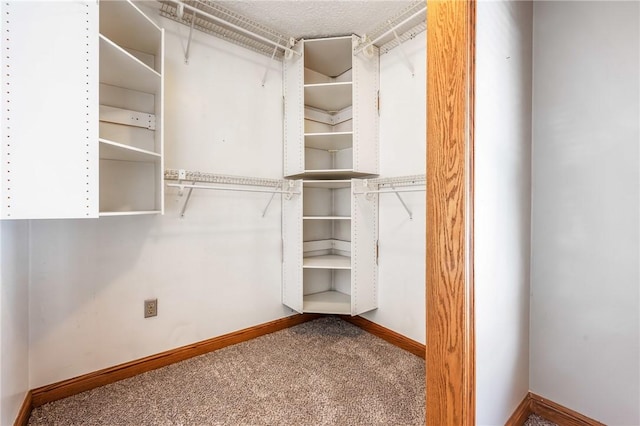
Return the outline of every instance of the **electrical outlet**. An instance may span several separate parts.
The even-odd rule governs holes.
[[[144,300],[144,317],[147,318],[157,316],[158,300],[156,299],[152,299],[148,300]]]

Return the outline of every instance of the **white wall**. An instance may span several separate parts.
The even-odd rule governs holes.
[[[531,391],[600,421],[613,425],[640,425],[640,402],[639,231],[639,188],[640,4],[636,2],[586,2],[536,2],[534,9],[533,233],[531,321]]]
[[[379,195],[379,309],[362,316],[424,344],[426,335],[425,324],[425,192],[401,193],[413,215],[412,221],[394,194]],[[380,177],[387,177],[426,174],[426,35],[422,32],[416,38],[405,43],[403,47],[415,70],[413,77],[398,48],[380,57]]]
[[[184,219],[178,218],[183,199],[173,190],[167,190],[165,216],[112,217],[95,220],[32,221],[31,244],[32,277],[30,291],[30,387],[36,387],[283,317],[292,312],[281,304],[281,205],[277,198],[263,219],[261,215],[271,194],[195,191]],[[183,57],[189,28],[158,17],[152,10],[151,15],[166,28],[166,167],[227,174],[270,177],[282,177],[282,83],[280,63],[275,62],[263,89],[261,83],[267,58],[197,31],[191,45],[189,65],[185,65]],[[151,319],[143,319],[143,300],[156,297],[159,301],[159,316]]]
[[[0,226],[0,259],[1,263],[0,284],[0,424],[5,425],[13,424],[29,388],[28,353],[28,285],[29,274],[28,253],[28,221],[1,221]]]
[[[477,424],[482,425],[503,425],[529,391],[529,328],[531,173],[531,124],[532,2],[495,2],[481,2],[477,4],[475,107],[475,245],[474,249],[477,394]]]

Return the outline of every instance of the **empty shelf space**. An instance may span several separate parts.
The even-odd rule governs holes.
[[[104,36],[100,34],[100,67],[99,71],[100,83],[116,86],[132,90],[149,93],[158,94],[160,91],[161,78],[160,74],[123,49]]]
[[[353,144],[353,132],[349,131],[350,132],[336,132],[314,133],[305,133],[305,147],[323,150],[339,150],[351,148]]]
[[[100,154],[99,159],[126,161],[145,162],[160,162],[161,155],[157,153],[141,149],[104,139],[99,139]]]
[[[305,220],[351,220],[351,217],[345,216],[303,216],[304,221]]]
[[[120,216],[141,215],[152,215],[159,214],[162,212],[159,210],[149,210],[147,211],[101,211],[99,214],[100,217],[113,216]]]
[[[350,188],[351,184],[351,180],[303,180],[303,186],[306,188],[320,188],[331,189]]]
[[[305,40],[304,43],[304,49],[305,67],[322,74],[331,77],[336,77],[344,73],[352,67],[352,36],[345,36],[339,37]]]
[[[161,29],[133,4],[129,1],[102,1],[100,4],[100,32],[120,46],[136,50],[155,55],[160,50],[161,44]]]
[[[319,109],[325,111],[340,111],[346,108],[352,104],[352,82],[340,82],[338,83],[308,84],[304,86],[304,105],[310,107]]]
[[[349,295],[335,291],[327,291],[324,292],[306,295],[303,298],[303,312],[308,313],[344,314],[351,314],[351,299]]]
[[[319,256],[315,256],[307,257],[303,258],[303,268],[328,269],[351,269],[351,261],[350,257],[337,255],[323,255]]]

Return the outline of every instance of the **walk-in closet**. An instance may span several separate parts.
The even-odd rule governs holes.
[[[537,414],[559,424],[636,424],[640,422],[638,257],[640,69],[640,3],[619,1],[296,0],[4,0],[0,6],[0,424],[191,425],[547,425]]]

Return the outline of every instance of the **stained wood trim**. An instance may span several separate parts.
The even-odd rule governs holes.
[[[255,326],[157,354],[59,382],[41,387],[32,390],[32,406],[37,407],[47,403],[67,397],[101,386],[105,385],[149,371],[232,345],[303,323],[323,316],[316,314],[303,314],[288,317]]]
[[[344,320],[357,326],[365,331],[378,337],[396,346],[424,359],[425,357],[425,345],[418,342],[373,322],[360,316],[353,316],[340,315],[339,317]]]
[[[426,256],[426,343],[426,424],[435,426],[448,425],[475,425],[475,351],[474,344],[472,243],[473,183],[473,61],[475,45],[475,2],[455,0],[428,0],[427,5],[427,197]]]
[[[562,426],[604,426],[604,424],[579,413],[559,404],[533,393],[529,393],[530,401],[530,408],[532,412],[550,421]]]
[[[14,426],[26,426],[28,423],[33,406],[32,401],[32,392],[30,389],[26,394],[23,402],[14,423]]]
[[[507,426],[522,426],[526,422],[528,418],[531,414],[531,400],[530,393],[527,393],[523,399],[514,412],[504,425]]]

